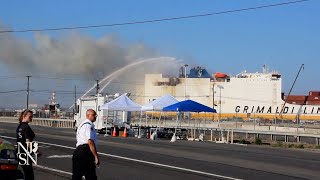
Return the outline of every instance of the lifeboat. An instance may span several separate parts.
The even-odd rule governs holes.
[[[218,72],[215,73],[215,78],[226,78],[227,76],[227,74]]]

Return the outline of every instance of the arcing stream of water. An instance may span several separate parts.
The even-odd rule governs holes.
[[[99,92],[101,93],[112,81],[113,79],[122,73],[130,68],[134,67],[141,64],[153,62],[173,61],[177,60],[176,59],[172,57],[155,57],[157,58],[153,58],[143,59],[138,61],[127,65],[126,66],[119,69],[108,75],[102,79],[99,83],[100,84],[101,84],[107,80],[109,79],[109,81],[101,88]],[[85,96],[89,93],[94,89],[96,88],[96,84],[95,84],[85,93],[81,96],[81,98]],[[71,108],[75,105],[73,105],[69,108]]]

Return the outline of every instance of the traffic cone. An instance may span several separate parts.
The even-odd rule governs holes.
[[[115,126],[112,134],[113,137],[116,137],[116,130]]]
[[[123,137],[127,137],[128,134],[127,133],[126,127],[125,129],[124,127]]]

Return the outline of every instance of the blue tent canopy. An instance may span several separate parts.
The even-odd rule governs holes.
[[[216,110],[204,105],[194,101],[190,100],[185,100],[171,105],[163,108],[163,111],[169,111],[186,112],[209,112],[216,113]]]

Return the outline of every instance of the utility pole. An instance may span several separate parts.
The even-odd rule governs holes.
[[[221,86],[220,88],[220,98],[219,102],[220,106],[219,111],[219,120],[221,120],[222,104],[221,97]]]
[[[26,109],[30,108],[29,107],[29,91],[30,91],[29,87],[30,77],[32,76],[26,76],[27,78],[27,102]]]
[[[214,109],[215,108],[215,104],[214,99],[215,101],[215,96],[214,95],[215,93],[214,82],[212,87],[213,95],[212,93],[213,96],[212,101],[213,99],[213,103],[212,106],[213,104],[212,108]]]
[[[221,117],[222,110],[221,112],[222,106],[221,91],[223,88],[224,90],[223,86],[219,85],[216,86],[220,89],[220,96],[219,103],[220,105],[219,110],[218,125],[218,126],[220,130],[222,141],[224,141],[223,131],[222,131],[220,123]]]
[[[219,109],[219,121],[221,119],[222,107],[222,99],[221,92],[223,88],[224,90],[224,87],[220,85],[217,85],[217,86],[220,90],[220,94],[219,97],[220,95],[219,104],[220,104]]]
[[[187,80],[186,69],[188,66],[188,64],[185,64],[184,67],[184,74],[185,78],[184,76],[185,80],[185,93],[184,91],[185,101],[186,99],[186,90],[187,86],[186,88],[187,84]]]
[[[77,111],[77,103],[76,105],[77,101],[76,96],[77,98],[76,84],[74,87],[74,115]]]
[[[98,97],[99,91],[99,80],[96,80],[96,84],[97,82],[96,87],[96,94]]]
[[[214,103],[215,97],[214,98],[215,94],[214,85],[215,85],[213,82],[212,91],[213,91],[212,95],[213,95],[212,99],[213,103],[213,107],[211,108],[215,109],[215,101]],[[213,114],[213,122],[214,120],[214,112]]]

